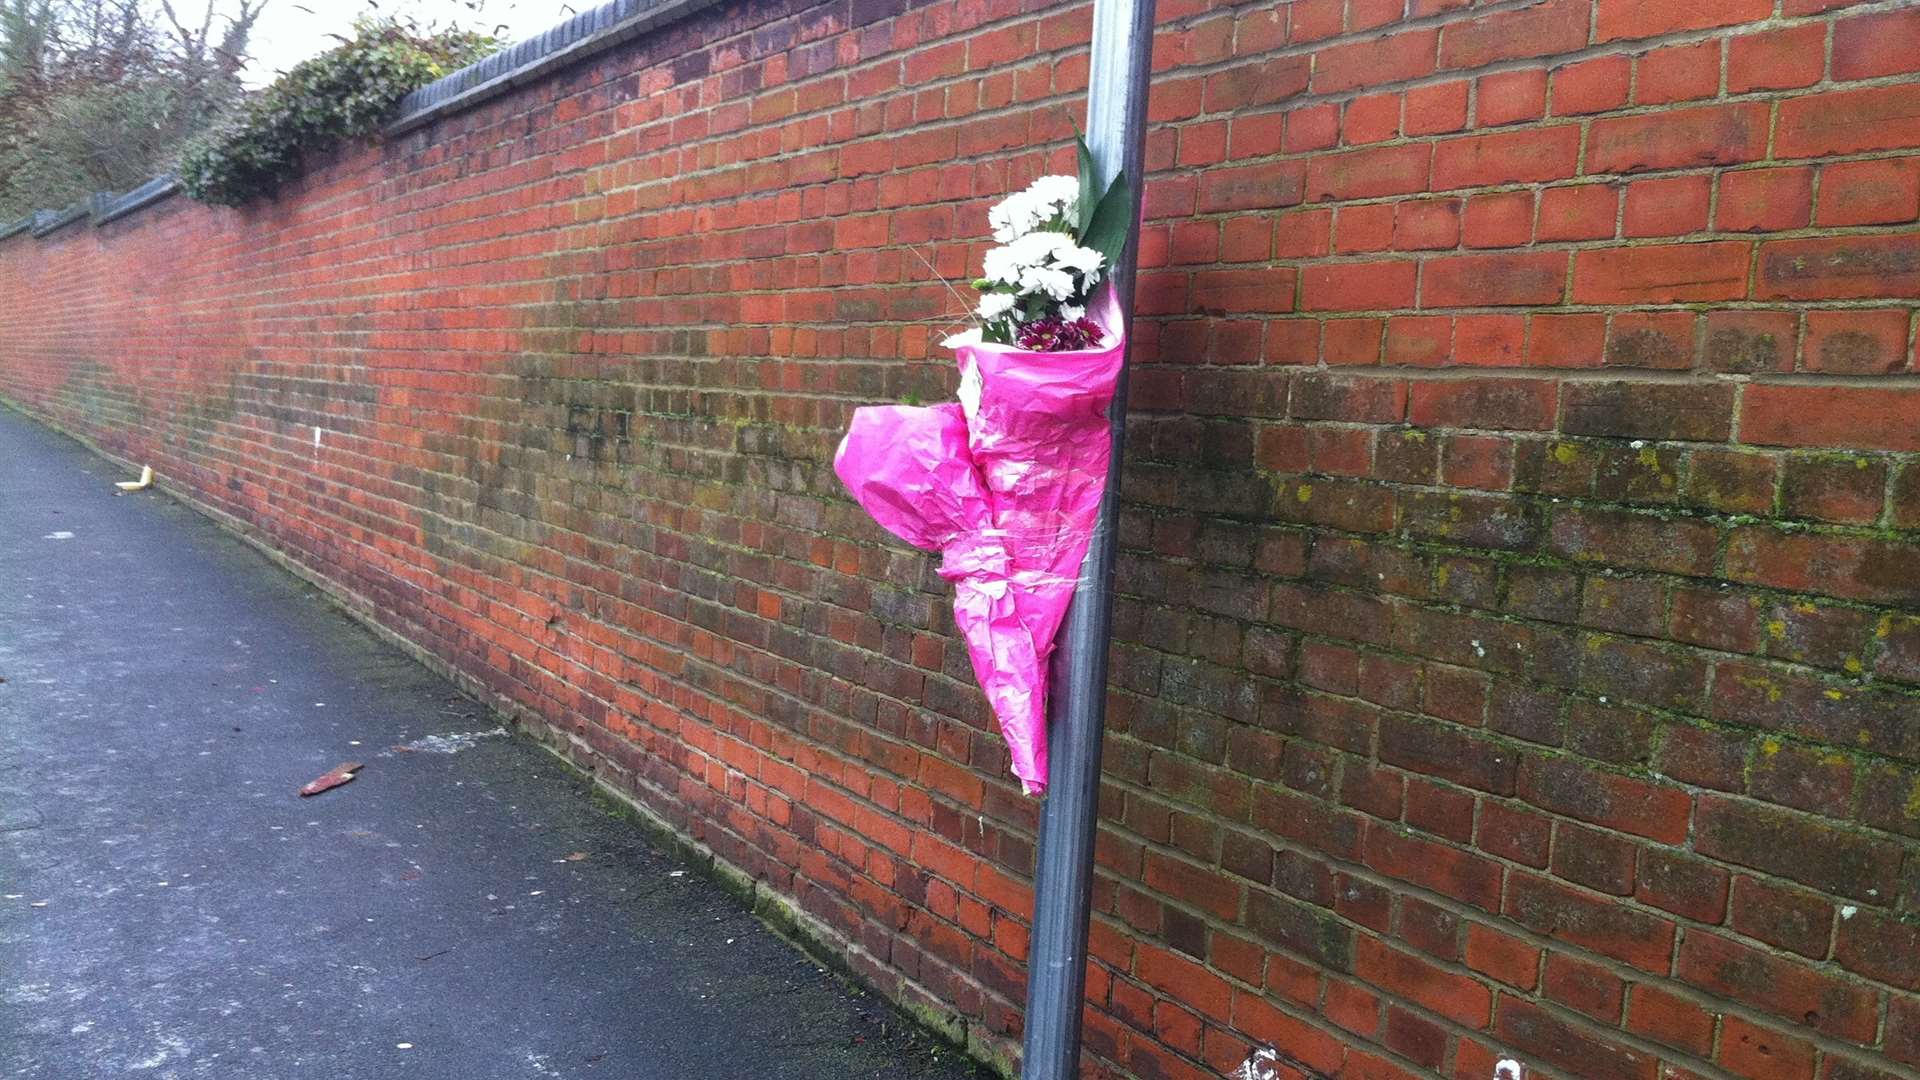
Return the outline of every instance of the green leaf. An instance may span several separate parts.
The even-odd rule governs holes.
[[[1080,245],[1102,253],[1108,273],[1119,258],[1136,211],[1131,185],[1124,172],[1119,174],[1094,209],[1089,223],[1080,239]]]
[[[1100,197],[1094,162],[1089,148],[1083,136],[1076,131],[1076,142],[1080,193],[1076,231],[1084,234],[1092,220],[1094,208]]]

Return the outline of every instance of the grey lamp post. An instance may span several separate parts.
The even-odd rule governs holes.
[[[1051,669],[1048,791],[1041,810],[1022,1071],[1023,1080],[1069,1080],[1078,1074],[1106,688],[1120,471],[1122,462],[1127,375],[1124,364],[1110,416],[1112,450],[1104,499]],[[1155,0],[1094,0],[1086,138],[1102,182],[1124,170],[1138,192],[1144,192],[1144,141]],[[1111,271],[1130,347],[1138,237],[1137,214],[1123,253]]]

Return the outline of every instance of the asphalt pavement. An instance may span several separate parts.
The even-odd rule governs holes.
[[[766,928],[697,867],[653,847],[643,829],[558,760],[337,610],[314,590],[163,492],[115,493],[123,469],[3,407],[0,414],[0,1077],[300,1078],[705,1078],[957,1080],[982,1076],[952,1049],[827,972]],[[296,795],[301,785],[348,760],[365,763],[353,782],[309,799]]]

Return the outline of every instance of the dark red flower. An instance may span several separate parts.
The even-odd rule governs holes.
[[[1102,343],[1104,335],[1099,325],[1084,317],[1069,321],[1053,316],[1044,316],[1019,325],[1016,341],[1022,348],[1038,352],[1073,351],[1097,346]]]

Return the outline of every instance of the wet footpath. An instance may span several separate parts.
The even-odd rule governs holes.
[[[121,468],[0,406],[0,1077],[296,1078],[717,1078],[958,1080],[982,1075],[878,1001],[840,982],[764,927],[699,870],[652,846],[641,827],[540,747],[509,732],[443,680],[357,626],[306,585],[161,492],[116,493]],[[343,762],[364,763],[350,783],[305,799],[300,787]]]

